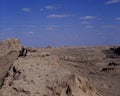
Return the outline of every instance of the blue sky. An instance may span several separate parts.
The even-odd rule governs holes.
[[[21,43],[27,46],[40,47],[49,45],[56,46],[83,46],[104,45],[111,45],[120,44],[120,0],[0,0],[0,40],[11,38],[17,38],[21,40]]]

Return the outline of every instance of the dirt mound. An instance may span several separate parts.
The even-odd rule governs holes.
[[[49,90],[49,95],[47,96],[103,96],[99,94],[90,82],[86,79],[82,77],[74,75],[67,75],[65,76],[59,80],[55,82],[54,83],[53,85],[55,86],[47,86],[47,87]]]
[[[19,40],[14,38],[15,39],[11,39],[5,40],[1,42],[0,43],[0,56],[2,56],[8,53],[13,50],[20,50],[22,45],[21,45]]]

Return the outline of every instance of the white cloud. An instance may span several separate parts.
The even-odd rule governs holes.
[[[120,21],[120,16],[119,18],[116,18],[114,19]]]
[[[45,8],[41,8],[40,11],[43,11],[44,9]]]
[[[56,26],[48,26],[47,29],[49,31],[54,31],[58,30],[58,27]]]
[[[85,28],[92,29],[95,27],[91,25],[87,25],[86,27],[85,25]]]
[[[33,31],[29,31],[28,34],[33,34],[34,32]]]
[[[120,3],[120,0],[108,0],[108,1],[104,3],[106,4],[111,4]]]
[[[53,10],[57,8],[58,7],[52,6],[45,6],[44,8],[48,10]]]
[[[118,26],[112,25],[103,25],[102,28],[112,29],[117,27]]]
[[[86,21],[82,21],[81,24],[88,24],[90,23]]]
[[[41,11],[46,10],[54,10],[58,8],[59,7],[49,5],[47,6],[46,6],[40,9]]]
[[[51,18],[63,18],[72,16],[74,15],[66,14],[51,14],[46,17]]]
[[[55,31],[56,29],[52,27],[48,27],[47,30],[50,31]]]
[[[29,8],[22,8],[21,10],[24,12],[31,12],[31,9]]]
[[[35,25],[27,25],[24,27],[31,28],[35,28]]]
[[[97,17],[91,16],[83,16],[85,17],[80,17],[80,20],[88,20],[95,19]]]
[[[14,28],[6,28],[5,31],[10,31]]]

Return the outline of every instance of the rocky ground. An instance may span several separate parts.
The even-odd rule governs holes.
[[[1,65],[0,72],[1,76],[0,79],[2,83],[1,82],[0,96],[120,96],[120,60],[119,51],[117,51],[113,50],[120,46],[108,46],[86,47],[60,47],[56,48],[51,46],[47,48],[26,48],[28,51],[27,56],[22,56],[18,57],[19,52],[22,47],[20,43],[17,39],[13,40],[3,41],[8,43],[1,43],[0,52],[0,67]],[[14,49],[16,51],[11,51]],[[7,66],[9,65],[10,67]]]

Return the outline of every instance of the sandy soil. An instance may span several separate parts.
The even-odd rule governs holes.
[[[49,51],[53,54],[57,55],[60,59],[62,64],[61,66],[66,69],[70,70],[72,73],[79,74],[79,75],[89,79],[103,96],[120,96],[120,56],[113,54],[115,53],[109,52],[110,46],[99,46],[97,47],[66,47],[54,49],[45,49]]]
[[[0,65],[1,66],[0,71],[1,74],[5,72],[1,71],[5,68],[2,67],[6,66],[5,71],[7,70],[7,75],[4,74],[5,77],[3,81],[4,81],[2,86],[0,90],[0,96],[120,96],[120,56],[111,51],[110,48],[113,46],[106,46],[88,47],[84,46],[86,47],[62,47],[56,48],[52,47],[46,48],[27,48],[28,52],[26,57],[18,57],[18,50],[16,51],[6,51],[4,48],[5,53],[4,53],[2,48],[1,50]],[[9,48],[11,46],[7,46],[8,50],[8,49],[12,49],[15,47]],[[16,47],[15,48],[15,49],[19,46],[14,43]],[[11,65],[9,69],[7,65]]]

